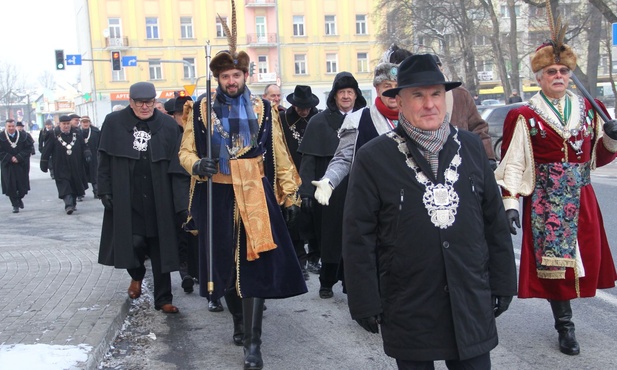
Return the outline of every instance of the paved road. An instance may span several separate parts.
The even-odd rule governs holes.
[[[116,342],[114,357],[101,365],[103,369],[157,370],[180,369],[239,369],[242,365],[242,349],[231,344],[231,319],[228,312],[211,313],[206,310],[206,301],[194,293],[189,295],[181,291],[179,275],[173,274],[175,302],[182,312],[177,315],[165,315],[152,309],[152,297],[148,294],[130,303],[125,296],[129,278],[125,271],[96,264],[102,209],[100,202],[89,195],[72,216],[64,214],[62,201],[57,198],[53,180],[38,170],[38,161],[32,163],[32,191],[25,199],[26,208],[18,214],[13,214],[7,197],[0,198],[0,214],[3,222],[0,231],[0,309],[3,315],[0,325],[0,344],[85,344],[89,359],[78,365],[79,369],[96,369],[117,332],[123,340]],[[308,294],[294,298],[267,302],[268,309],[265,313],[263,355],[267,369],[395,369],[394,361],[384,355],[380,336],[367,333],[349,318],[345,297],[337,284],[334,299],[324,300],[318,297],[318,281],[316,275],[311,275]],[[573,303],[578,337],[582,348],[580,356],[569,357],[559,353],[548,304],[541,300],[514,300],[510,310],[498,319],[500,345],[491,353],[494,369],[617,369],[617,337],[617,289],[603,291],[594,299],[578,300]],[[614,181],[617,177],[617,164],[612,164],[594,174],[598,196],[602,199],[610,242],[617,246],[617,212],[612,210]],[[130,308],[132,319],[124,321]],[[446,368],[440,362],[438,369]]]

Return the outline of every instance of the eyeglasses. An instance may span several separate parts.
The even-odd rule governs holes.
[[[155,100],[144,101],[138,100],[133,100],[135,104],[137,107],[141,107],[145,105],[147,107],[153,107],[155,103]]]
[[[567,68],[560,68],[559,70],[555,69],[549,69],[545,70],[545,73],[549,76],[555,76],[557,73],[558,72],[562,75],[566,76],[570,74],[570,70]]]

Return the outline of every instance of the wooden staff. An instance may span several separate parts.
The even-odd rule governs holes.
[[[213,225],[212,188],[212,178],[208,176],[207,183],[207,211],[206,238],[206,256],[208,263],[208,278],[207,289],[211,299],[214,290],[213,273]],[[207,75],[206,84],[207,92],[206,99],[207,103],[206,120],[206,128],[207,158],[212,159],[212,121],[211,117],[212,109],[211,82],[211,71],[209,66],[211,61],[211,50],[210,41],[208,40],[205,47],[206,55]]]

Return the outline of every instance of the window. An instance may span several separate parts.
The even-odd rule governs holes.
[[[161,62],[157,59],[152,59],[154,60],[149,60],[149,76],[150,80],[159,80],[163,79]]]
[[[325,35],[336,35],[336,20],[335,16],[331,15],[330,16],[326,15],[325,18]]]
[[[193,28],[192,17],[181,17],[180,20],[181,34],[181,38],[186,39],[192,39],[193,37]]]
[[[491,60],[481,60],[477,62],[477,71],[480,72],[492,72],[493,70],[493,61]]]
[[[356,34],[359,35],[365,35],[367,34],[367,30],[366,15],[356,15]]]
[[[358,72],[369,72],[368,61],[368,53],[362,52],[364,53],[357,53],[357,64]]]
[[[221,20],[218,16],[216,19],[216,37],[220,37],[219,38],[227,36],[224,29],[222,22],[221,24]],[[226,24],[228,23],[227,21],[227,17],[221,17],[223,22]]]
[[[258,73],[268,73],[268,63],[267,56],[263,55],[259,55],[258,58]]]
[[[158,18],[154,17],[147,17],[146,20],[146,38],[149,39],[159,39]]]
[[[108,18],[108,24],[109,38],[112,39],[121,38],[122,36],[120,18]]]
[[[266,17],[262,16],[257,16],[256,18],[255,16],[256,28],[256,34],[258,42],[263,43],[267,42]]]
[[[294,55],[294,60],[295,74],[298,75],[305,75],[307,74],[306,63],[306,55],[304,54],[298,54]]]
[[[112,69],[112,81],[125,81],[125,77],[124,68],[123,69],[118,71],[113,71]]]
[[[326,54],[326,73],[337,73],[338,71],[338,61],[337,54]]]
[[[489,45],[491,44],[490,39],[490,37],[483,35],[476,35],[474,39],[474,45],[478,46]]]
[[[183,78],[186,79],[193,79],[196,77],[195,72],[195,58],[183,58],[184,63],[183,64]]]
[[[305,36],[304,21],[304,16],[293,16],[293,35],[296,36]]]
[[[504,5],[503,4],[500,8],[500,15],[505,18],[510,18],[509,9],[508,11],[508,6]],[[520,7],[521,6],[517,5],[514,7],[514,11],[516,15],[516,17],[520,17]]]

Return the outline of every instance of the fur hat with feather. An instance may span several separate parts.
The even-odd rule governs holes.
[[[221,72],[232,69],[237,69],[241,70],[245,73],[249,71],[250,58],[246,52],[242,51],[236,52],[237,40],[237,35],[236,12],[234,0],[231,0],[232,9],[231,26],[231,31],[220,15],[218,16],[221,23],[227,36],[229,46],[229,50],[220,51],[212,59],[209,66],[214,77],[217,78]]]
[[[550,0],[546,0],[546,9],[549,27],[552,37],[536,49],[536,53],[532,56],[531,61],[532,71],[535,73],[548,66],[555,64],[565,65],[571,70],[575,70],[577,63],[577,58],[572,48],[565,44],[564,41],[567,25],[562,25],[560,15],[555,22],[554,20],[550,5]]]

